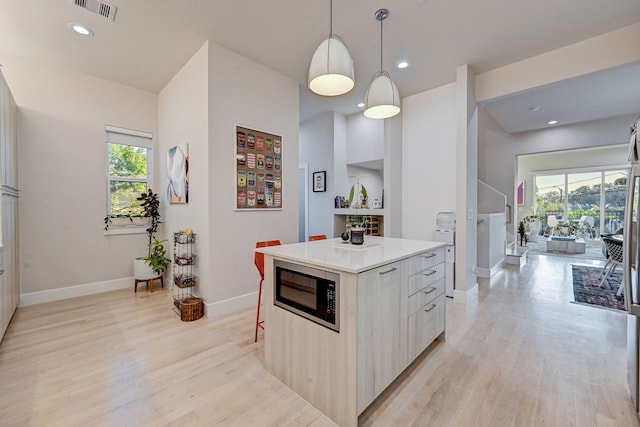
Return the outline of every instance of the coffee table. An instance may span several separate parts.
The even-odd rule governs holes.
[[[574,254],[581,254],[585,253],[586,245],[585,240],[581,238],[577,238],[574,240],[553,240],[549,237],[546,243],[546,248],[547,252],[558,252]]]

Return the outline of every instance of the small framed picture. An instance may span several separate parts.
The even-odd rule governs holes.
[[[325,192],[326,190],[326,171],[319,171],[313,173],[313,192]]]
[[[517,187],[517,205],[524,205],[525,203],[524,196],[525,198],[525,182],[521,180]]]

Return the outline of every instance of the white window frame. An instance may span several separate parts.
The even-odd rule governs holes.
[[[604,230],[605,226],[605,216],[606,207],[604,202],[605,200],[605,193],[604,186],[606,174],[608,172],[628,171],[629,167],[628,165],[605,165],[605,166],[573,168],[555,170],[535,171],[532,172],[534,189],[536,186],[536,177],[540,176],[559,175],[564,175],[563,198],[563,205],[565,214],[567,217],[569,213],[568,192],[568,176],[572,174],[600,172],[600,184],[601,188],[600,195],[600,225],[599,223],[600,230]],[[536,191],[532,191],[532,196],[533,200],[532,202],[534,207],[536,204]]]
[[[110,184],[111,179],[117,179],[123,181],[146,183],[146,188],[151,188],[153,180],[153,135],[148,132],[129,129],[107,125],[105,128],[105,148],[106,158],[105,162],[106,204],[106,215],[109,215],[111,211]],[[138,178],[111,176],[110,173],[109,150],[110,144],[116,144],[140,147],[147,149],[147,178]],[[131,224],[126,226],[110,225],[108,229],[104,232],[105,235],[128,234],[144,233],[148,226]]]

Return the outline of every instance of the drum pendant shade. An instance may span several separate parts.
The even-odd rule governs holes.
[[[331,35],[322,42],[316,50],[313,56],[310,64],[308,77],[309,87],[314,93],[325,96],[334,96],[341,95],[350,91],[355,86],[354,77],[354,68],[353,61],[346,47],[342,41],[334,35]]]

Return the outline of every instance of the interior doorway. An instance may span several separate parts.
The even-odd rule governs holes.
[[[523,221],[528,233],[528,251],[532,254],[568,256],[598,260],[605,260],[600,234],[615,233],[624,215],[625,178],[627,173],[626,158],[626,146],[608,146],[588,149],[568,150],[522,155],[517,156],[517,176],[514,188],[525,188],[522,203],[518,205],[515,224],[517,230]],[[577,253],[556,253],[559,245],[547,243],[552,236],[563,238],[576,238]]]

